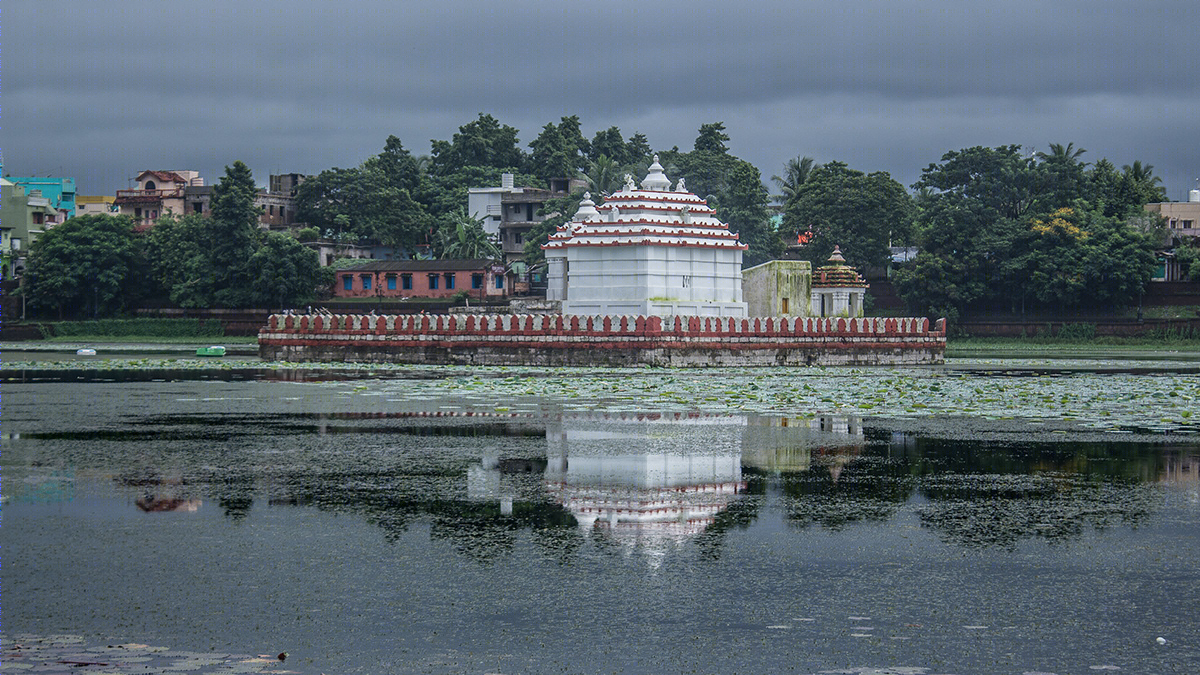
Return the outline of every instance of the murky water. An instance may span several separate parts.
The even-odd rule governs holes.
[[[1070,378],[1042,377],[1056,403],[1087,389],[1108,392],[1118,423],[1102,428],[1057,414],[1047,420],[980,412],[909,416],[840,409],[846,390],[861,398],[870,380],[900,381],[894,373],[798,374],[827,411],[796,403],[789,415],[748,396],[718,408],[703,392],[728,386],[728,378],[676,372],[555,374],[562,385],[511,373],[407,372],[384,379],[353,373],[284,375],[258,364],[238,377],[214,371],[125,371],[125,376],[40,372],[13,376],[3,386],[3,614],[5,632],[145,643],[198,652],[288,652],[287,667],[305,673],[809,673],[821,672],[968,673],[1200,673],[1200,441],[1189,426],[1195,376],[1102,367]],[[1031,375],[1024,363],[965,369],[933,387],[994,389],[996,372],[1014,381]],[[1145,403],[1173,411],[1131,419],[1121,391],[1147,392]],[[780,390],[795,375],[781,371],[753,385]]]

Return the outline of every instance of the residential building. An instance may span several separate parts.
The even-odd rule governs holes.
[[[102,196],[78,195],[76,198],[76,216],[93,215],[119,215],[119,208],[115,202],[115,196]]]
[[[137,222],[139,229],[145,229],[153,225],[157,218],[169,212],[181,215],[194,213],[204,215],[211,213],[212,186],[206,184],[196,171],[143,171],[137,178],[139,188],[117,191],[115,202],[121,214],[130,216]],[[299,174],[286,174],[282,176],[270,176],[270,185],[280,187],[280,191],[258,190],[254,205],[261,209],[258,226],[263,229],[289,229],[301,226],[296,220],[296,203],[294,188],[304,178]]]
[[[269,182],[270,189],[258,191],[253,204],[260,209],[259,224],[260,229],[285,230],[304,226],[296,220],[297,209],[294,188],[304,178],[299,174],[286,174],[282,176],[271,175]],[[192,186],[185,189],[185,197],[188,213],[198,213],[205,215],[210,213],[213,186]],[[299,180],[291,179],[300,176]]]
[[[55,221],[62,222],[76,215],[76,182],[74,178],[52,177],[8,177],[7,180],[22,187],[28,195],[36,190],[58,214]]]
[[[1146,211],[1161,216],[1166,222],[1167,230],[1163,248],[1167,249],[1181,245],[1191,245],[1187,240],[1200,237],[1200,188],[1189,191],[1188,202],[1171,202],[1151,203],[1144,206]],[[1177,261],[1172,251],[1164,250],[1159,253],[1159,267],[1153,277],[1153,281],[1182,281],[1186,272]]]
[[[547,300],[561,301],[563,314],[622,315],[689,315],[735,317],[747,317],[747,305],[742,298],[742,254],[747,248],[703,199],[687,191],[682,178],[673,190],[656,157],[639,189],[628,175],[623,189],[608,197],[599,209],[587,194],[571,221],[557,229],[543,247],[548,265]]]
[[[583,187],[586,183],[577,179],[560,179],[551,181],[551,190],[528,187],[514,187],[514,174],[504,173],[499,187],[469,188],[468,193],[468,212],[472,218],[482,221],[484,230],[497,239],[503,254],[503,261],[508,269],[512,269],[513,262],[524,262],[524,245],[530,230],[538,223],[546,219],[548,215],[538,215],[540,211],[550,199],[567,196],[571,190]],[[529,279],[519,279],[525,283]]]
[[[509,292],[503,268],[488,260],[446,260],[407,260],[377,261],[337,271],[334,287],[334,296],[340,298],[361,298],[368,297],[391,298],[414,297],[433,298],[452,297],[464,291],[471,297],[480,299],[505,296]]]
[[[1168,233],[1176,237],[1181,236],[1200,237],[1200,189],[1194,189],[1189,192],[1189,200],[1185,202],[1173,202],[1151,203],[1144,206],[1146,211],[1160,215],[1166,220]]]
[[[138,187],[134,189],[118,190],[115,199],[119,214],[131,217],[135,222],[137,229],[149,229],[160,216],[170,212],[180,216],[191,211],[186,202],[186,188],[203,186],[204,182],[197,171],[157,171],[145,170],[136,177]]]
[[[4,278],[13,278],[23,273],[29,248],[41,233],[56,223],[60,213],[50,205],[49,200],[41,196],[39,191],[34,190],[32,195],[26,193],[25,189],[6,179],[0,179],[0,251]]]

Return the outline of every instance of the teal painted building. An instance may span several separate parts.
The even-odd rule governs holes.
[[[7,180],[24,188],[26,194],[30,195],[33,190],[40,190],[42,197],[48,199],[51,207],[60,213],[59,223],[76,215],[76,182],[74,178],[51,177],[5,177]]]

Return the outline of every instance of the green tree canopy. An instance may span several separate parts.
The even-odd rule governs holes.
[[[304,246],[291,237],[280,233],[268,233],[261,245],[249,259],[249,267],[251,271],[250,300],[251,306],[270,308],[296,307],[314,302],[320,289],[329,287],[333,280],[332,270],[320,267],[317,251]]]
[[[477,119],[459,128],[450,141],[433,140],[430,167],[434,174],[443,176],[456,173],[467,167],[489,167],[497,169],[515,170],[525,165],[524,158],[519,145],[517,128],[502,124],[491,115],[480,113]]]
[[[783,229],[789,239],[796,233],[812,230],[814,237],[805,248],[805,256],[815,267],[825,263],[835,246],[839,246],[848,263],[861,269],[867,266],[882,267],[887,265],[890,257],[889,247],[892,243],[905,244],[911,236],[915,207],[911,198],[903,187],[885,172],[864,173],[850,168],[843,162],[830,162],[811,170],[792,198],[784,214]]]
[[[137,291],[137,273],[141,244],[134,233],[134,222],[126,216],[88,215],[73,218],[41,234],[31,246],[25,280],[29,301],[34,307],[55,311],[59,317],[97,318],[112,315],[126,308],[127,302]]]
[[[740,241],[749,247],[743,256],[743,267],[749,267],[777,258],[783,249],[783,243],[772,223],[768,209],[769,193],[763,184],[759,170],[749,163],[739,160],[728,178],[729,187],[718,211],[718,217],[729,225],[730,230],[739,234]]]

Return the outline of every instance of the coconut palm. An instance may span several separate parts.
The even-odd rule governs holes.
[[[622,177],[621,168],[616,162],[605,155],[601,155],[589,165],[588,171],[584,176],[588,183],[589,191],[597,198],[603,195],[611,194],[621,189],[622,183]]]
[[[806,182],[812,171],[820,165],[815,165],[813,157],[803,156],[788,160],[785,164],[784,176],[773,175],[772,179],[780,189],[782,194],[775,196],[786,204],[794,197],[801,185]]]
[[[467,215],[464,210],[460,209],[450,214],[439,229],[439,236],[442,246],[441,259],[498,259],[501,254],[495,239],[483,229],[482,221],[474,219]]]

